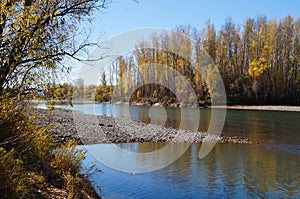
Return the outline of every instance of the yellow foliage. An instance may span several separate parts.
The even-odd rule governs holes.
[[[268,60],[262,57],[260,58],[258,59],[260,60],[255,59],[250,62],[250,66],[248,70],[248,73],[251,77],[256,78],[263,74],[266,70],[270,69],[270,66]]]
[[[45,129],[38,126],[34,121],[35,117],[27,117],[21,104],[10,98],[1,96],[0,99],[0,182],[0,194],[1,198],[41,198],[43,194],[47,194],[47,182],[56,182],[59,187],[63,187],[68,185],[67,189],[69,196],[72,195],[76,198],[82,198],[80,190],[75,189],[76,183],[72,186],[68,184],[70,179],[65,177],[70,176],[78,181],[82,184],[85,182],[79,173],[81,162],[84,158],[84,152],[76,149],[75,142],[69,142],[64,145],[56,145],[51,135]],[[85,188],[87,188],[81,185],[83,191]],[[39,188],[39,194],[37,190]]]

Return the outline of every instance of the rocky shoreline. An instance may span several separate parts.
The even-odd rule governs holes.
[[[244,138],[235,136],[231,137],[223,135],[222,136],[216,135],[211,135],[204,132],[196,132],[171,128],[150,124],[146,124],[142,122],[123,118],[116,118],[83,114],[79,112],[73,113],[74,112],[58,109],[52,110],[36,109],[35,112],[37,122],[42,126],[51,127],[47,130],[53,135],[57,143],[64,143],[69,140],[73,140],[80,144],[94,144],[101,143],[105,144],[112,143],[152,142],[163,142],[186,143],[201,143],[205,141],[210,142],[250,144],[255,144],[256,142],[248,138]]]

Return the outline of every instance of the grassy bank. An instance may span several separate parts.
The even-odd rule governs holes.
[[[27,109],[20,103],[8,98],[1,98],[0,103],[0,195],[1,198],[99,198],[91,184],[86,180],[86,176],[80,173],[81,163],[84,158],[84,152],[77,150],[75,145],[71,140],[65,144],[55,144],[52,136],[47,133],[45,128],[41,128],[33,121],[34,117],[27,116],[26,111]]]

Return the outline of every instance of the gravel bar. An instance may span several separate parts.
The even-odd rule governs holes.
[[[202,143],[203,141],[210,142],[229,143],[252,144],[258,143],[250,139],[236,136],[231,137],[223,135],[223,136],[208,134],[205,132],[193,132],[193,131],[169,128],[152,124],[146,124],[142,122],[134,120],[122,118],[116,118],[83,114],[79,112],[74,113],[69,111],[58,109],[53,110],[35,109],[36,121],[39,125],[50,127],[48,130],[54,137],[57,143],[64,143],[70,140],[74,140],[79,144],[115,143],[149,142],[163,142],[186,143]]]

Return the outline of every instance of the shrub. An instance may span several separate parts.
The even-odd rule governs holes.
[[[85,179],[83,175],[79,173],[81,167],[81,163],[84,158],[84,152],[77,149],[75,143],[71,141],[63,145],[59,145],[55,144],[53,137],[47,133],[46,128],[39,127],[34,121],[34,117],[29,117],[26,110],[32,111],[29,106],[24,107],[24,104],[7,97],[0,98],[0,189],[0,194],[1,198],[48,198],[57,195],[70,198],[94,198],[98,197],[89,183]]]

